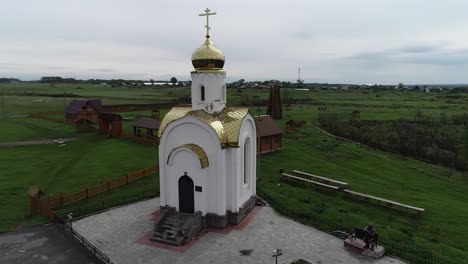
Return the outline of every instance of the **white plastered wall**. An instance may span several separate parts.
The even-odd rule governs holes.
[[[194,182],[194,186],[202,186],[202,192],[195,192],[195,211],[201,211],[204,216],[207,213],[214,213],[220,215],[224,215],[226,211],[226,191],[225,184],[226,173],[225,169],[226,165],[226,151],[221,149],[219,138],[213,129],[203,122],[191,116],[186,117],[171,123],[166,127],[160,139],[159,152],[160,176],[160,186],[161,206],[179,207],[178,190],[178,179],[186,173]],[[167,159],[172,150],[184,144],[195,144],[203,148],[208,158],[209,164],[207,168],[202,169],[198,157],[191,150],[183,148],[173,152],[167,165]]]
[[[256,129],[254,119],[249,113],[244,119],[240,130],[239,139],[239,148],[228,148],[226,157],[227,161],[226,163],[230,163],[230,167],[228,171],[228,176],[229,184],[226,185],[228,197],[229,197],[227,207],[233,212],[237,212],[242,205],[252,196],[256,195]],[[247,168],[248,172],[247,183],[244,183],[244,148],[246,139],[249,138],[250,142],[249,153],[250,163]]]
[[[225,107],[226,103],[226,88],[225,81],[226,73],[222,72],[217,72],[213,73],[207,72],[191,72],[192,84],[191,88],[192,108],[194,110],[203,110],[209,113],[218,113],[222,111]],[[205,100],[202,100],[201,95],[201,87],[203,86],[205,90]]]

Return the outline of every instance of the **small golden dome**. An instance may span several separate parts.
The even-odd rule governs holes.
[[[192,64],[196,70],[222,70],[224,65],[225,59],[223,52],[213,45],[208,36],[203,45],[195,51],[192,55]]]

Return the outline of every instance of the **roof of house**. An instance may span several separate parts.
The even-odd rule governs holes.
[[[99,112],[102,112],[103,110],[103,106],[100,100],[72,100],[66,108],[65,110],[65,114],[76,114],[81,110],[82,110],[84,106],[89,105],[91,106]]]
[[[281,129],[272,118],[271,116],[267,115],[261,115],[263,116],[258,116],[254,117],[257,128],[257,136],[259,137],[275,135],[282,134],[282,130]]]
[[[97,110],[100,112],[102,112],[104,108],[102,103],[101,100],[88,100],[87,103],[88,104],[92,106]]]
[[[121,120],[122,120],[122,118],[119,114],[107,113],[102,113],[99,115],[99,119],[110,121],[112,121],[116,119]]]
[[[85,106],[87,101],[81,100],[72,100],[66,108],[65,111],[66,114],[76,114]]]
[[[132,124],[133,126],[138,127],[152,129],[157,130],[160,128],[161,122],[162,121],[154,119],[148,118],[141,118]]]

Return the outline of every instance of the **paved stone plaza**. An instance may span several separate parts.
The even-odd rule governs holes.
[[[76,230],[97,246],[115,262],[119,264],[148,263],[267,263],[274,263],[271,250],[282,247],[284,255],[280,257],[278,263],[289,263],[294,260],[301,258],[310,262],[335,264],[372,263],[385,264],[390,263],[399,264],[403,261],[387,257],[377,260],[372,259],[350,252],[343,247],[343,241],[338,238],[280,216],[268,207],[257,207],[243,224],[223,231],[209,231],[187,246],[180,248],[164,245],[148,241],[147,237],[152,233],[154,216],[159,208],[159,199],[157,198],[110,210],[75,221],[73,225]],[[252,250],[249,255],[244,256],[239,252],[243,250]]]

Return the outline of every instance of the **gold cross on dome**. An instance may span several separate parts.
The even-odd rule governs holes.
[[[206,23],[205,27],[207,31],[206,36],[207,37],[211,36],[209,35],[209,31],[211,28],[209,26],[209,16],[212,15],[216,15],[216,13],[214,12],[210,13],[211,10],[208,8],[206,8],[204,12],[206,13],[202,14],[199,14],[199,16],[206,16]]]

